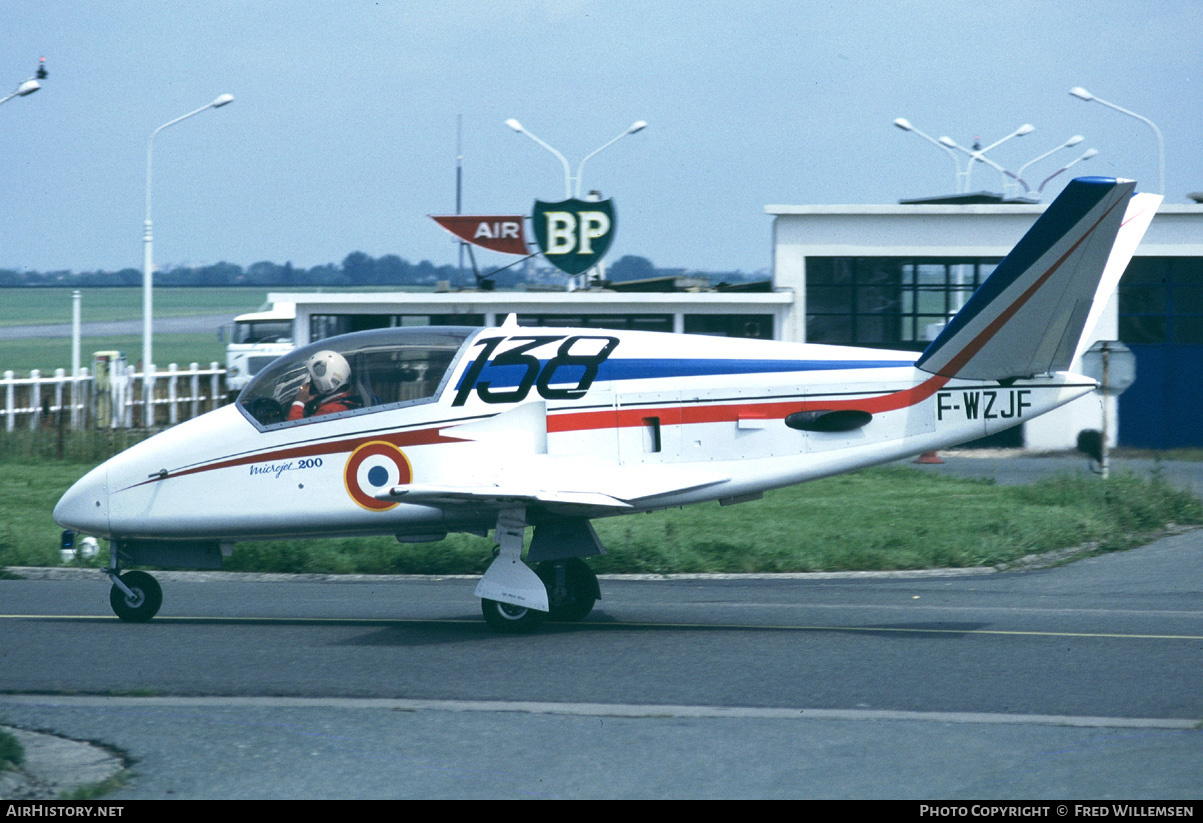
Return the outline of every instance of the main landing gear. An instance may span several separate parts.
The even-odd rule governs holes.
[[[531,608],[485,598],[481,600],[483,617],[491,628],[508,633],[522,633],[534,630],[546,620],[557,622],[579,622],[590,614],[600,594],[598,579],[588,565],[579,558],[569,558],[565,560],[549,561],[539,564],[535,573],[546,588],[549,608],[546,612]]]
[[[521,561],[521,554],[525,529],[525,511],[522,507],[504,510],[499,514],[497,528],[498,554],[477,587],[476,594],[482,598],[482,613],[488,625],[495,630],[508,633],[520,633],[532,631],[546,619],[559,622],[575,622],[584,619],[591,611],[600,594],[597,576],[579,556],[543,561],[534,572]]]
[[[549,606],[548,619],[560,622],[577,622],[588,616],[600,594],[597,577],[586,563],[579,558],[569,558],[564,560],[550,561],[539,564],[535,572],[543,582],[548,592]]]

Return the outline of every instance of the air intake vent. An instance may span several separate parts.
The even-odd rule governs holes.
[[[829,433],[850,431],[863,427],[873,418],[870,413],[859,410],[825,410],[823,411],[802,411],[788,415],[785,419],[785,424],[789,427],[797,430]]]

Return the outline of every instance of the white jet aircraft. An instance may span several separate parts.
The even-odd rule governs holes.
[[[80,479],[55,506],[54,519],[69,530],[110,539],[111,606],[123,621],[150,621],[162,603],[161,589],[151,574],[121,570],[125,565],[218,568],[237,541],[341,535],[394,535],[402,542],[434,541],[454,531],[496,536],[497,554],[476,588],[488,625],[503,631],[528,631],[544,619],[581,620],[600,596],[597,578],[581,558],[604,553],[590,520],[712,501],[730,503],[759,498],[764,491],[953,446],[1032,419],[1097,389],[1095,381],[1068,371],[1102,305],[1108,300],[1161,199],[1133,193],[1133,181],[1084,177],[1071,182],[924,353],[602,329],[522,328],[511,317],[500,328],[396,328],[331,337],[281,357],[246,386],[237,402],[162,432],[109,460]],[[521,557],[526,526],[535,528],[526,561]]]

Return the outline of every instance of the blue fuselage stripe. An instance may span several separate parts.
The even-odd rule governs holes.
[[[801,372],[907,367],[914,366],[913,361],[881,360],[803,360],[659,359],[634,359],[612,358],[602,363],[594,382],[752,374]],[[518,386],[527,374],[528,367],[521,365],[496,366],[489,364],[480,373],[477,382],[487,382],[493,389]],[[579,382],[584,373],[584,366],[561,365],[555,372],[554,384]],[[550,361],[540,360],[540,372]],[[463,375],[455,388],[462,387]]]

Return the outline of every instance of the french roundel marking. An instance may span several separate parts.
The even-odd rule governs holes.
[[[357,447],[349,457],[344,470],[344,480],[347,491],[354,502],[363,508],[372,511],[384,511],[394,508],[398,503],[376,499],[374,495],[396,486],[409,483],[412,479],[412,466],[402,451],[392,444],[382,441],[373,441]]]

